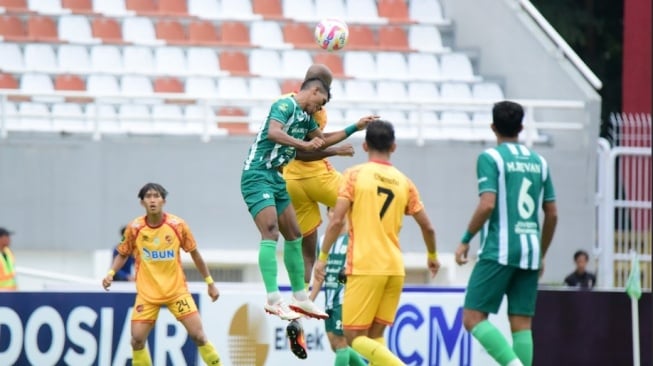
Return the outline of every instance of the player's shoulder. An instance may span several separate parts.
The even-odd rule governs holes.
[[[294,110],[295,104],[294,97],[293,99],[292,94],[290,94],[286,96],[283,96],[277,100],[273,103],[272,108],[277,109],[283,112]]]
[[[170,213],[166,213],[165,222],[167,222],[165,223],[174,227],[177,227],[186,225],[186,223],[184,219],[176,215]]]
[[[126,227],[127,230],[133,230],[137,231],[141,229],[146,226],[146,220],[145,216],[141,216],[134,218]]]

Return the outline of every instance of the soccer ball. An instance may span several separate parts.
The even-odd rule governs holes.
[[[340,49],[344,48],[348,40],[349,33],[347,24],[343,21],[338,19],[323,19],[315,26],[315,39],[318,45],[323,49],[330,51],[340,50]]]

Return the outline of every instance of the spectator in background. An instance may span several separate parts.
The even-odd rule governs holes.
[[[595,286],[596,282],[596,276],[592,273],[587,271],[586,269],[589,258],[589,256],[587,252],[583,250],[577,250],[574,255],[574,259],[576,266],[575,271],[568,275],[565,279],[565,283],[569,286],[574,287],[578,287],[582,289],[591,289]]]
[[[12,232],[4,228],[0,228],[0,291],[12,291],[16,290],[15,267],[15,260],[12,252],[9,247],[10,245]]]
[[[135,279],[133,273],[134,257],[130,255],[127,259],[124,265],[115,273],[114,277],[114,281],[134,281]],[[127,226],[122,226],[120,229],[121,242],[124,241],[124,233]],[[114,260],[118,254],[117,247],[114,247],[113,252],[113,256]]]

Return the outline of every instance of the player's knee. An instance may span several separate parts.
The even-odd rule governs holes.
[[[144,348],[145,346],[145,338],[136,337],[132,336],[131,341],[131,343],[132,349],[136,350],[140,350]]]
[[[207,343],[207,338],[204,332],[202,331],[195,331],[197,332],[189,333],[189,336],[194,343],[199,347]]]
[[[472,310],[464,309],[463,314],[463,325],[467,331],[471,331],[477,324],[486,319],[487,319],[487,315],[478,311]]]
[[[277,240],[279,236],[279,228],[277,224],[278,223],[273,222],[267,224],[263,226],[263,231],[262,236],[267,239]]]

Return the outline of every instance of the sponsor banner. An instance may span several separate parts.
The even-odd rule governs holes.
[[[131,293],[109,292],[46,292],[42,293],[13,292],[0,294],[0,365],[37,365],[41,366],[56,365],[77,365],[118,366],[131,365],[132,350],[131,345],[130,319],[135,295]],[[172,315],[167,308],[162,308],[157,322],[148,339],[148,345],[154,365],[197,365],[197,347],[190,341],[184,328]],[[194,295],[195,301],[199,303],[198,295]]]

